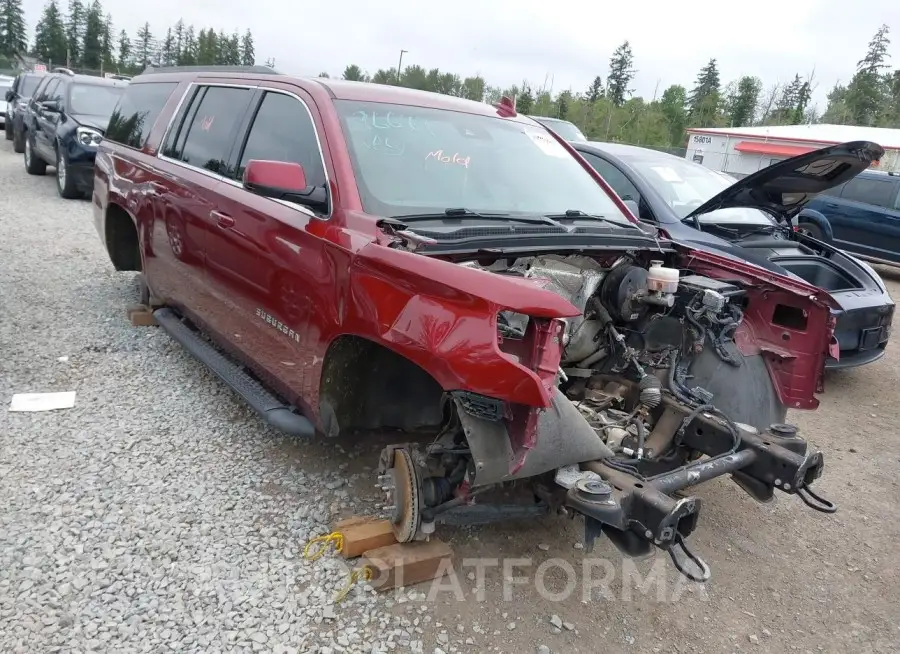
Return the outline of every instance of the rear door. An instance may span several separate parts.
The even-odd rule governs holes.
[[[234,183],[230,178],[227,164],[237,132],[256,90],[246,87],[199,83],[189,88],[181,107],[174,117],[158,156],[165,164],[150,185],[156,197],[153,237],[155,255],[168,261],[162,268],[168,276],[167,294],[178,299],[181,309],[212,331],[218,331],[221,315],[209,293],[206,260],[210,251],[221,246],[215,230],[222,229],[217,223],[222,188]],[[190,282],[184,287],[179,287],[186,280]]]
[[[900,261],[900,211],[897,207],[899,178],[886,175],[863,175],[850,180],[841,188],[840,197],[823,197],[823,212],[832,225],[835,243],[838,247],[866,256],[892,261]]]
[[[221,247],[209,250],[207,264],[216,304],[228,317],[237,342],[245,344],[255,363],[288,400],[302,404],[309,395],[304,388],[316,388],[318,381],[312,373],[313,345],[318,342],[312,319],[316,302],[328,302],[333,281],[327,272],[322,236],[329,217],[295,203],[264,198],[244,190],[240,182],[248,161],[256,159],[293,162],[302,164],[309,186],[327,186],[327,174],[315,121],[315,105],[301,90],[293,88],[261,88],[235,151],[232,184],[222,186],[220,193],[222,200],[216,210],[228,220],[228,227],[218,229],[216,241]]]

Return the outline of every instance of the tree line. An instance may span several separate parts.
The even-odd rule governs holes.
[[[623,142],[667,148],[684,147],[686,129],[692,127],[733,127],[814,123],[818,122],[900,128],[900,69],[892,69],[888,63],[889,27],[883,24],[869,43],[864,57],[857,64],[848,84],[837,83],[828,95],[828,105],[822,114],[810,101],[817,87],[815,72],[797,73],[789,80],[768,84],[754,76],[744,76],[723,85],[716,58],[712,58],[700,69],[691,87],[675,83],[654,94],[650,100],[633,95],[632,85],[638,72],[630,43],[626,40],[611,55],[605,80],[598,74],[584,92],[569,90],[553,93],[546,80],[539,86],[526,81],[506,88],[491,86],[480,76],[467,77],[414,65],[406,66],[399,74],[396,68],[378,69],[371,75],[356,64],[347,65],[341,75],[342,79],[395,85],[431,91],[493,103],[504,95],[516,98],[517,109],[522,113],[562,118],[574,122],[591,139]]]
[[[28,46],[26,24],[20,0],[0,0],[0,52],[8,56],[28,53],[45,63],[97,72],[102,71],[135,74],[149,65],[253,65],[255,61],[254,39],[250,31],[228,33],[204,26],[198,30],[180,20],[162,33],[154,34],[147,21],[131,36],[125,29],[116,32],[111,14],[105,12],[100,1],[69,0],[64,14],[58,0],[48,0],[35,27],[35,34],[30,50]]]

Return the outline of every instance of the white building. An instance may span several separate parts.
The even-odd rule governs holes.
[[[831,145],[852,141],[872,141],[885,148],[886,153],[882,160],[872,166],[882,170],[900,172],[900,129],[876,128],[844,125],[813,124],[805,125],[771,126],[728,128],[704,128],[688,129],[688,142],[686,158],[715,170],[731,173],[739,178],[782,160]]]

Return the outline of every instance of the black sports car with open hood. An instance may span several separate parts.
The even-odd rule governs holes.
[[[792,228],[797,222],[814,224],[828,237],[831,227],[823,215],[804,207],[811,198],[856,176],[884,155],[884,149],[875,143],[860,141],[831,146],[780,162],[739,180],[670,154],[633,146],[596,142],[570,143],[598,171],[641,221],[652,224],[674,240],[751,262],[779,274],[801,279],[826,291],[842,308],[835,311],[836,329],[827,368],[844,368],[867,364],[882,357],[890,334],[894,305],[881,278],[867,263]]]

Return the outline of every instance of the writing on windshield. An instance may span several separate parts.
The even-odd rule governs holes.
[[[442,213],[447,207],[465,207],[475,212],[542,215],[563,213],[568,209],[579,209],[587,214],[604,216],[615,221],[627,221],[612,200],[575,158],[545,129],[515,120],[451,110],[391,104],[338,100],[336,104],[342,122],[365,211],[378,215],[401,215],[415,213]]]

